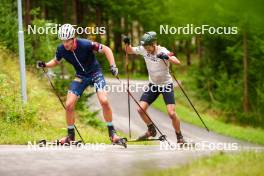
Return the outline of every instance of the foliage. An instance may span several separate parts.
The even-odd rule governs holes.
[[[123,1],[115,0],[87,0],[63,1],[57,0],[51,1],[39,0],[31,4],[29,13],[24,12],[24,24],[26,17],[30,17],[30,24],[44,27],[49,24],[75,23],[79,26],[105,26],[107,31],[106,35],[83,35],[79,37],[87,37],[92,40],[96,40],[111,47],[115,53],[116,62],[121,74],[125,74],[125,56],[122,50],[122,34],[131,36],[133,46],[138,45],[141,36],[144,32],[152,30],[159,33],[160,25],[183,26],[190,24],[197,26],[205,24],[213,26],[233,26],[238,27],[238,34],[228,35],[213,35],[207,34],[198,36],[194,34],[170,34],[158,35],[158,43],[181,56],[180,60],[184,63],[185,58],[192,59],[193,66],[188,66],[184,71],[190,72],[190,77],[194,78],[192,89],[196,94],[192,96],[207,101],[212,109],[219,109],[225,113],[225,121],[264,127],[264,92],[263,68],[264,64],[263,54],[264,50],[263,30],[263,1],[259,0],[248,1],[244,0],[218,0],[214,1],[206,0],[198,1],[170,0],[162,1],[144,0],[140,1],[132,0]],[[43,60],[47,61],[53,57],[59,42],[54,35],[32,34],[28,35],[25,25],[25,37],[26,63],[30,66],[35,66],[36,60]],[[2,0],[0,11],[0,34],[0,43],[16,53],[18,52],[17,41],[17,5],[15,0]],[[135,75],[146,75],[147,71],[143,60],[136,56],[130,56],[129,71]],[[105,56],[98,56],[104,72],[108,74],[109,64]],[[244,110],[243,101],[247,97],[249,101],[249,111]],[[248,62],[248,71],[246,71],[242,61],[245,55]],[[63,93],[64,81],[58,85],[58,92]],[[248,87],[248,95],[244,95],[245,83]],[[243,41],[247,41],[247,49],[243,49]],[[62,70],[56,70],[56,74],[62,74]],[[199,55],[199,59],[195,60],[193,56]],[[244,76],[248,77],[248,81],[243,80]],[[68,69],[66,64],[66,74]]]

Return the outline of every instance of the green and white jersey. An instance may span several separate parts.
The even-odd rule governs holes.
[[[149,79],[150,83],[157,85],[161,85],[159,86],[170,84],[168,83],[173,83],[172,78],[169,72],[169,61],[165,60],[164,61],[166,62],[167,66],[165,64],[160,58],[157,58],[157,55],[162,52],[166,54],[168,54],[170,53],[165,47],[157,46],[154,54],[147,53],[143,46],[139,46],[137,47],[132,47],[132,50],[134,54],[142,55],[143,56],[146,63],[147,68],[149,76]]]

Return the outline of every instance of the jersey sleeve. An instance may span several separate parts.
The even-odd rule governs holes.
[[[142,46],[138,46],[136,47],[132,47],[132,51],[134,54],[143,55],[144,48]]]
[[[62,56],[62,52],[60,48],[60,46],[58,46],[56,52],[55,57],[58,62],[60,62],[61,61],[63,57]]]
[[[91,51],[95,51],[101,53],[102,51],[103,45],[97,42],[90,42],[90,49]]]
[[[167,48],[163,47],[162,47],[160,51],[160,53],[170,54],[171,53]]]
[[[169,51],[167,48],[163,47],[161,48],[159,53],[164,53],[168,55],[169,56],[174,56],[174,53]]]

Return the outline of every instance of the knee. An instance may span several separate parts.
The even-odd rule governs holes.
[[[169,110],[168,113],[169,116],[172,120],[176,118],[176,114],[174,110]]]
[[[66,103],[66,110],[67,112],[71,112],[74,111],[74,104],[72,103]]]
[[[107,99],[106,98],[102,100],[101,99],[100,103],[103,108],[109,108],[109,103]]]
[[[144,111],[146,111],[140,108],[138,108],[137,111],[139,114],[144,114]]]
[[[137,112],[140,114],[142,114],[142,110],[139,108],[137,108]]]

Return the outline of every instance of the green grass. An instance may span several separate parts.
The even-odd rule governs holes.
[[[228,175],[237,176],[263,176],[264,158],[264,152],[243,152],[238,154],[224,154],[222,153],[216,154],[211,157],[205,157],[197,160],[181,167],[178,167],[161,170],[156,170],[145,173],[145,176],[175,176],[173,175],[182,176],[208,176],[206,175],[215,176],[224,176]]]
[[[19,65],[17,56],[4,49],[0,48],[0,61],[1,65],[0,70],[0,124],[1,131],[0,136],[0,144],[25,144],[29,141],[36,141],[43,138],[50,140],[53,140],[62,137],[66,134],[65,112],[57,98],[51,90],[46,78],[40,78],[41,75],[36,72],[32,72],[27,71],[27,86],[28,102],[26,105],[22,105],[20,95]],[[76,125],[86,141],[84,142],[93,143],[97,142],[102,143],[109,143],[106,127],[104,130],[81,124],[77,118]]]

